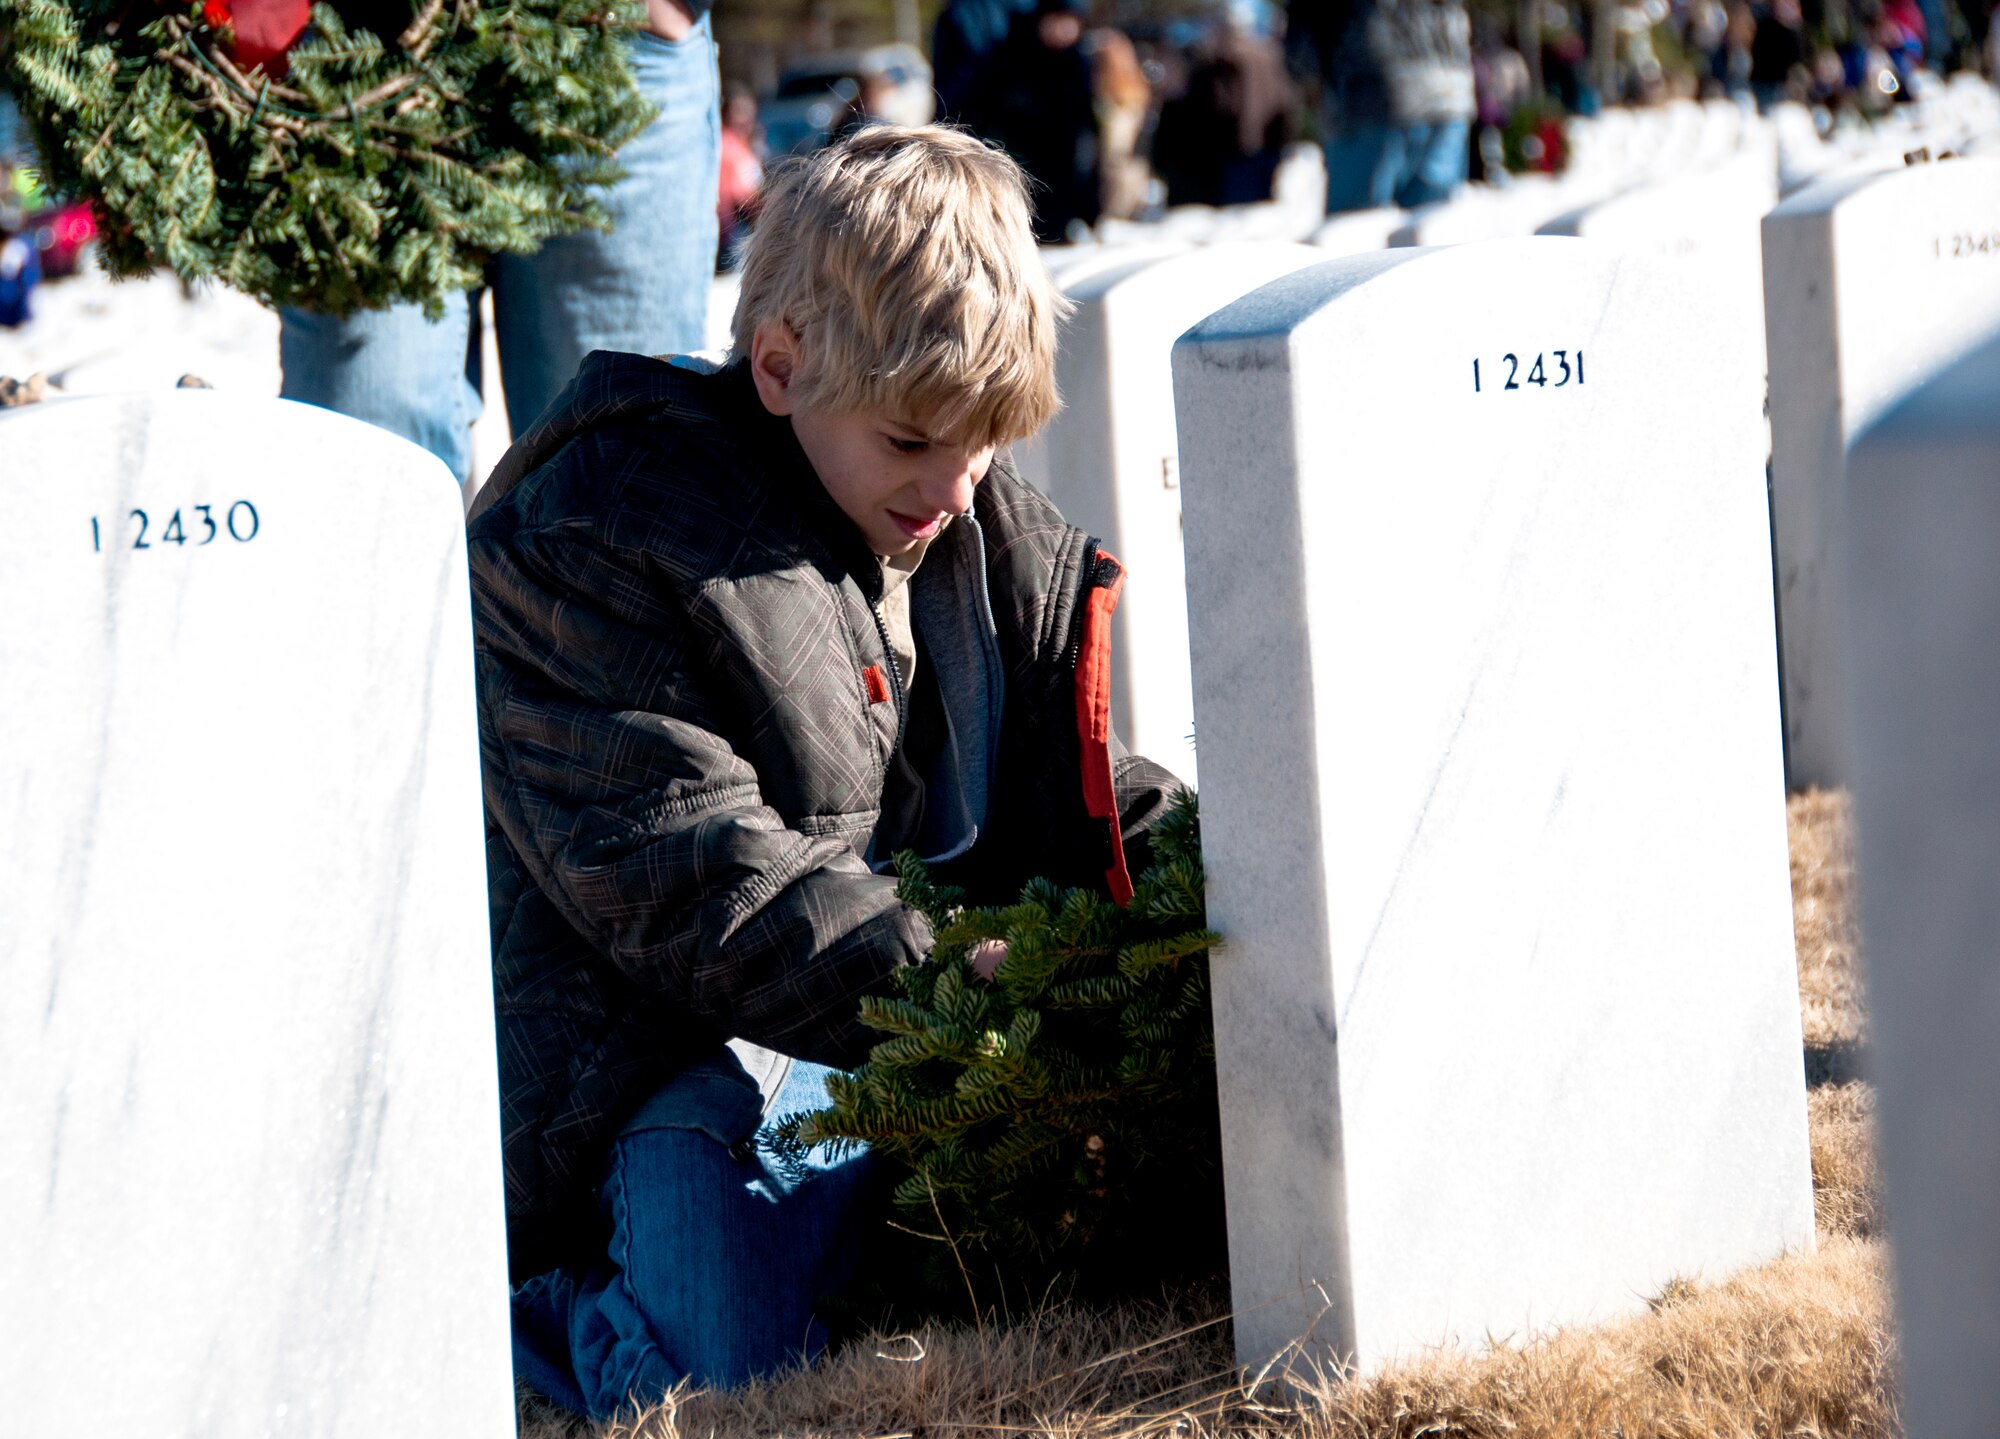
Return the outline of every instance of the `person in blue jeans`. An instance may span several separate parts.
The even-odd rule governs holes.
[[[876,1169],[866,1153],[834,1163],[813,1159],[801,1175],[764,1162],[754,1135],[776,1118],[825,1107],[826,1067],[739,1042],[692,1066],[653,1094],[620,1130],[599,1192],[603,1226],[611,1235],[602,1262],[585,1269],[556,1269],[519,1285],[513,1298],[515,1378],[566,1409],[601,1420],[665,1395],[683,1381],[726,1385],[808,1361],[826,1347],[827,1332],[815,1309],[823,1297],[842,1293],[854,1276],[876,1208]]]
[[[1296,66],[1319,77],[1330,213],[1394,205],[1409,208],[1444,200],[1465,182],[1469,163],[1469,129],[1476,109],[1468,14],[1461,0],[1341,0],[1325,6],[1297,7],[1286,39]]]
[[[551,238],[534,254],[497,256],[488,269],[507,415],[518,434],[544,412],[592,349],[676,354],[702,349],[718,239],[716,208],[720,150],[719,79],[705,0],[649,0],[649,24],[631,37],[633,71],[641,92],[661,108],[653,124],[617,152],[626,177],[599,198],[613,228]],[[281,313],[282,397],[339,411],[399,434],[436,454],[463,483],[472,472],[471,429],[483,406],[476,296],[452,296],[442,319],[430,321],[414,303],[337,318],[286,307]]]

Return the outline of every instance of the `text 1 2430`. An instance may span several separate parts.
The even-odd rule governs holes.
[[[215,516],[216,506],[201,503],[184,509],[177,508],[161,523],[157,523],[154,514],[136,507],[126,512],[125,525],[132,550],[148,550],[170,546],[201,548],[223,536],[242,544],[255,539],[260,529],[260,518],[252,501],[238,500],[227,507],[220,522]],[[93,551],[102,553],[108,545],[116,545],[122,536],[93,516],[90,521]]]

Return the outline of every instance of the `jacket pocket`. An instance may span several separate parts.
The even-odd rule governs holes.
[[[1079,590],[1071,620],[1071,639],[1065,657],[1073,676],[1075,720],[1080,749],[1081,783],[1086,813],[1093,825],[1102,827],[1103,878],[1115,903],[1128,904],[1134,892],[1124,850],[1114,774],[1110,707],[1111,673],[1111,623],[1126,575],[1121,564],[1093,539],[1087,542]]]

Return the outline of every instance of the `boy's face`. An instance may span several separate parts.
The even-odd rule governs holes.
[[[974,488],[985,475],[995,452],[990,446],[975,451],[937,441],[925,432],[921,417],[834,414],[798,409],[790,400],[789,383],[796,352],[787,329],[761,325],[753,341],[752,370],[763,404],[774,414],[789,415],[796,437],[829,495],[865,537],[873,553],[884,556],[901,555],[936,536],[949,517],[971,509]],[[775,328],[784,333],[767,338],[766,331]]]

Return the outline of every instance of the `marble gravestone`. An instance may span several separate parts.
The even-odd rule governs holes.
[[[1543,225],[1538,233],[1579,237],[1669,259],[1697,271],[1705,283],[1726,293],[1725,322],[1742,334],[1730,340],[1732,347],[1746,341],[1755,347],[1762,369],[1764,344],[1760,222],[1778,202],[1775,133],[1761,125],[1738,153],[1712,167],[1637,187],[1565,214]],[[1704,109],[1704,115],[1734,115],[1733,105]]]
[[[1900,397],[2000,321],[2000,161],[1965,159],[1824,180],[1786,199],[1763,223],[1766,318],[1770,366],[1771,480],[1789,775],[1794,787],[1842,783],[1847,779],[1834,562],[1841,530],[1846,447],[1850,439]]]
[[[1059,345],[1056,375],[1066,406],[1043,432],[1013,451],[1020,474],[1051,497],[1069,521],[1099,538],[1128,570],[1113,629],[1113,723],[1124,743],[1192,783],[1197,779],[1190,675],[1171,352],[1174,341],[1189,325],[1266,281],[1326,258],[1310,246],[1282,243],[1239,243],[1137,258],[1127,265],[1084,272],[1064,289],[1076,306]]]
[[[358,421],[290,402],[187,391],[71,399],[0,413],[0,675],[0,1256],[16,1315],[0,1357],[9,1432],[362,1439],[398,1434],[500,1438],[514,1431],[499,1125],[469,604],[459,492],[446,467],[418,448]]]
[[[1389,244],[1399,247],[1429,247],[1531,235],[1550,218],[1572,208],[1587,197],[1578,183],[1562,181],[1542,173],[1517,176],[1506,187],[1467,186],[1450,198],[1410,210],[1407,220],[1391,234]]]
[[[1410,221],[1410,213],[1394,205],[1339,213],[1329,216],[1310,237],[1310,242],[1327,259],[1371,252],[1388,247],[1391,238]]]
[[[1042,254],[1057,288],[1065,291],[1099,273],[1133,266],[1142,261],[1150,261],[1186,252],[1191,246],[1183,242],[1133,240],[1058,256],[1045,247]]]
[[[1814,1242],[1777,708],[1760,401],[1752,346],[1719,344],[1718,299],[1667,263],[1561,238],[1527,239],[1346,258],[1273,282],[1194,327],[1174,351],[1210,922],[1227,940],[1214,962],[1214,1011],[1238,1357],[1257,1366],[1296,1342],[1311,1359],[1374,1366],[1443,1343],[1470,1344],[1629,1313],[1676,1276],[1713,1278]]]
[[[1987,1439],[2000,1401],[2000,1071],[1993,1062],[1993,1036],[2000,1027],[2000,969],[1993,939],[2000,929],[2000,751],[1996,753],[1994,715],[2000,704],[2000,568],[1993,560],[2000,547],[2000,326],[1991,341],[1915,390],[1856,439],[1848,464],[1844,639],[1852,714],[1863,927],[1869,964],[1872,1072],[1879,1085],[1880,1140],[1899,1310],[1905,1418],[1909,1439]]]

